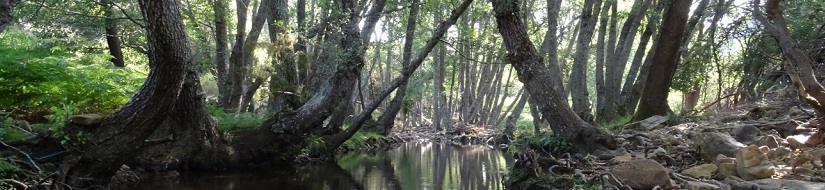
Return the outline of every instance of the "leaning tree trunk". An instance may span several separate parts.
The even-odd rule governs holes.
[[[120,109],[106,118],[99,127],[77,126],[66,126],[67,135],[76,137],[81,130],[85,138],[74,138],[66,144],[73,156],[64,161],[65,166],[60,175],[65,177],[65,183],[73,187],[88,187],[108,184],[111,177],[126,161],[136,156],[140,148],[144,147],[144,141],[161,125],[171,112],[183,87],[186,67],[194,66],[192,62],[192,54],[178,7],[178,1],[170,0],[160,0],[156,1],[139,1],[146,19],[149,48],[150,72],[143,86],[130,101]]]
[[[786,69],[794,71],[798,76],[798,82],[795,82],[800,97],[806,102],[814,107],[820,117],[825,111],[825,105],[821,104],[825,101],[825,89],[817,80],[812,67],[813,61],[800,50],[798,49],[788,30],[787,23],[779,6],[780,0],[767,0],[765,8],[768,18],[762,15],[762,9],[758,7],[758,0],[752,0],[753,15],[764,27],[767,32],[776,40],[785,58],[790,62],[792,67],[786,67]],[[773,24],[770,23],[768,19],[772,20]]]
[[[667,10],[663,20],[661,34],[657,41],[657,48],[654,52],[650,69],[650,73],[657,73],[654,75],[648,75],[638,107],[633,117],[632,121],[639,121],[655,115],[666,115],[668,111],[667,97],[672,79],[678,64],[679,57],[679,48],[684,34],[685,36],[685,28],[691,0],[677,0],[671,4]]]
[[[350,126],[350,127],[340,133],[324,137],[325,146],[318,147],[326,150],[316,150],[315,153],[330,153],[342,144],[359,130],[384,99],[394,90],[400,86],[402,82],[406,81],[421,64],[427,56],[434,48],[440,39],[446,34],[448,29],[453,25],[454,25],[459,16],[467,9],[472,2],[472,0],[464,0],[452,13],[448,19],[440,23],[431,37],[422,49],[413,60],[412,60],[408,69],[402,70],[400,77],[394,79],[389,85],[382,89],[378,95],[374,97],[373,101],[368,105],[364,111],[359,114]]]
[[[519,79],[524,85],[526,92],[530,94],[530,103],[536,105],[549,123],[555,134],[564,139],[581,152],[593,152],[597,150],[614,149],[618,146],[615,139],[604,131],[589,124],[577,117],[575,112],[568,107],[566,98],[554,84],[546,82],[553,80],[528,36],[526,27],[518,17],[517,0],[492,0],[493,7],[498,27],[508,52],[509,61],[516,70]]]
[[[387,136],[392,130],[396,116],[401,109],[403,105],[405,98],[407,87],[407,81],[403,81],[397,90],[395,95],[391,101],[388,108],[384,112],[378,119],[378,125],[382,127],[382,133]],[[407,25],[402,56],[402,64],[405,70],[409,70],[412,47],[414,41],[416,24],[419,10],[418,0],[412,0],[412,4],[407,21]]]

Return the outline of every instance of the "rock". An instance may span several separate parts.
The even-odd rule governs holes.
[[[685,184],[684,188],[688,189],[689,190],[716,190],[720,189],[720,187],[716,185],[702,182],[690,181],[689,181]]]
[[[720,163],[716,172],[716,174],[713,179],[717,179],[720,180],[725,179],[729,177],[737,177],[736,164],[734,163]]]
[[[824,136],[825,138],[825,135],[823,135],[823,130],[819,130],[816,132],[807,139],[804,143],[806,145],[813,147],[822,143],[823,139]]]
[[[84,114],[80,115],[76,115],[70,116],[68,121],[71,123],[83,126],[93,127],[98,125],[102,123],[104,118],[102,115],[96,114]]]
[[[701,165],[692,167],[688,169],[686,169],[681,172],[682,174],[696,178],[708,178],[712,177],[715,172],[716,172],[718,168],[716,165],[712,164],[703,164]]]
[[[620,163],[610,168],[609,171],[625,184],[634,189],[652,189],[657,186],[667,189],[671,186],[671,184],[667,169],[656,161],[647,159],[642,159],[638,160],[633,160],[628,162]]]
[[[767,155],[770,160],[782,161],[783,160],[786,158],[788,158],[792,152],[790,149],[783,147],[778,147],[780,148],[773,149],[769,151]]]
[[[762,146],[766,146],[772,149],[775,148],[779,147],[779,142],[777,137],[773,135],[767,135],[769,136],[765,136],[761,137],[757,144],[757,145]]]
[[[631,161],[633,158],[633,157],[630,153],[618,156],[615,157],[610,160],[609,163],[613,164],[617,164],[619,163]]]
[[[650,117],[641,121],[640,124],[640,126],[646,130],[652,130],[660,126],[662,126],[660,125],[668,120],[668,117],[657,115]]]
[[[794,135],[796,136],[788,136],[786,139],[789,145],[792,149],[796,149],[803,148],[805,145],[802,141],[801,139],[805,137],[798,136]]]
[[[735,156],[737,150],[742,147],[746,146],[738,142],[732,137],[730,135],[717,132],[704,132],[696,136],[697,138],[693,141],[697,143],[699,149],[699,153],[702,158],[706,160],[713,160],[718,154],[722,154],[726,156],[731,157]]]
[[[749,146],[739,150],[736,155],[736,170],[739,177],[746,180],[751,180],[769,178],[774,174],[775,170],[773,165],[765,154],[760,151],[759,148],[754,145]]]
[[[773,179],[763,179],[759,180],[743,182],[739,183],[733,186],[732,190],[795,190],[816,190],[825,189],[825,183],[810,182],[804,181],[795,180]]]
[[[740,126],[736,127],[733,131],[734,138],[739,142],[743,143],[744,144],[748,144],[752,142],[755,142],[760,137],[762,133],[760,129],[754,126],[750,126],[749,125],[745,126]]]

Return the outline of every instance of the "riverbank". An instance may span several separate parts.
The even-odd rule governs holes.
[[[510,189],[569,189],[573,188],[618,189],[817,189],[825,189],[825,173],[822,165],[825,160],[825,148],[822,144],[823,138],[822,126],[814,120],[813,109],[795,100],[770,102],[760,105],[749,105],[716,115],[683,117],[655,117],[613,129],[613,134],[619,138],[621,148],[604,156],[574,154],[556,151],[560,145],[538,140],[516,143],[518,159],[505,185]]]

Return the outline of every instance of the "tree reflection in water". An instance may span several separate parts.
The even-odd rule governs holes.
[[[264,171],[249,171],[230,173],[185,173],[174,179],[148,179],[133,187],[121,187],[127,189],[164,190],[168,189],[185,190],[230,190],[253,189],[296,189],[319,190],[355,189],[380,190],[401,190],[436,189],[499,190],[504,188],[502,182],[513,160],[503,152],[479,145],[473,146],[462,146],[434,143],[407,143],[391,150],[376,152],[353,152],[341,155],[337,159],[337,164],[329,163],[315,163],[298,170]]]

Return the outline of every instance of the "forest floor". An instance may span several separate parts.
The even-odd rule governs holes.
[[[766,96],[767,101],[741,106],[711,115],[682,117],[652,117],[643,121],[624,125],[614,132],[622,146],[612,154],[616,157],[600,158],[588,155],[556,154],[548,144],[533,144],[519,147],[518,160],[506,184],[511,189],[722,189],[825,189],[825,171],[822,166],[825,161],[825,149],[822,131],[816,129],[822,125],[814,121],[814,110],[796,99],[795,92],[779,92]]]

